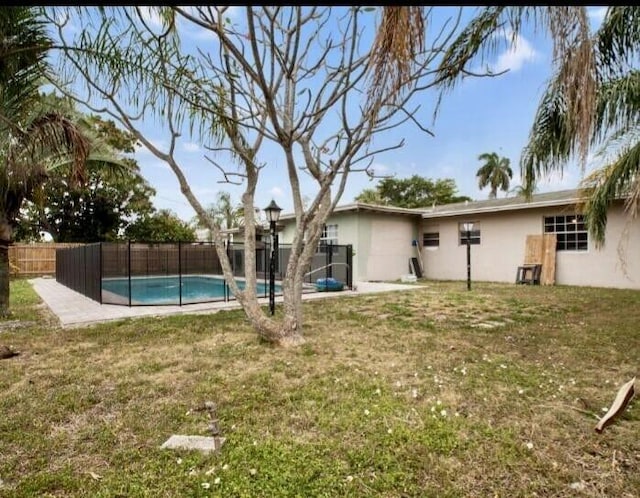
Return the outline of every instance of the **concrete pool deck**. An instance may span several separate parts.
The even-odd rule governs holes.
[[[42,277],[29,280],[36,292],[51,311],[58,319],[63,328],[79,327],[103,322],[147,316],[156,316],[176,314],[187,314],[210,313],[222,310],[239,309],[239,304],[235,301],[191,304],[180,306],[171,305],[165,306],[127,306],[108,304],[101,304],[86,297],[57,282],[53,277]],[[373,282],[356,282],[354,286],[356,290],[349,290],[338,292],[316,292],[303,294],[303,300],[315,299],[342,296],[352,296],[379,292],[413,290],[422,287],[414,284],[404,284]],[[268,298],[260,298],[259,303],[268,305]],[[282,302],[282,298],[276,295],[275,302]]]

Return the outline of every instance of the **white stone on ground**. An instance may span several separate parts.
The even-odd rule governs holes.
[[[172,449],[177,449],[198,450],[205,453],[209,453],[214,452],[221,448],[225,441],[225,438],[219,437],[200,436],[178,435],[172,435],[169,439],[162,444],[161,448]]]

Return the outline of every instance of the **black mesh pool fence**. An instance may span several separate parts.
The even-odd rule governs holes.
[[[56,281],[100,303],[133,306],[156,305],[180,305],[206,302],[225,301],[235,299],[228,283],[223,276],[222,266],[213,243],[161,242],[145,242],[124,241],[120,242],[105,242],[56,249]],[[348,289],[352,288],[352,245],[328,245],[319,247],[305,273],[305,292],[316,291],[315,283],[320,279],[332,278],[341,281]],[[256,243],[255,257],[256,275],[256,290],[259,297],[268,297],[271,248],[268,241]],[[244,288],[246,257],[243,243],[227,243],[224,249],[229,258],[234,278],[240,288]],[[281,294],[280,283],[283,278],[291,252],[291,245],[278,244],[275,259],[275,295]]]

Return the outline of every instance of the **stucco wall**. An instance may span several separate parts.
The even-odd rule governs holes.
[[[357,250],[359,234],[362,230],[360,227],[360,221],[358,217],[358,213],[337,213],[330,216],[326,224],[338,224],[338,244],[343,245],[352,245],[355,252],[353,259],[353,271],[354,273],[353,280],[363,280],[359,276],[359,269],[363,266],[360,262],[361,252]],[[283,228],[279,235],[279,242],[285,244],[291,244],[295,235],[295,220],[282,220]],[[367,243],[366,232],[360,239],[360,243]]]
[[[351,244],[355,253],[353,259],[354,281],[389,280],[396,280],[409,272],[409,257],[417,256],[416,249],[411,245],[411,241],[418,238],[418,228],[421,221],[402,215],[361,211],[357,212],[334,213],[329,218],[326,224],[338,224],[338,244]],[[285,243],[291,243],[295,233],[295,228],[293,220],[282,220],[284,227],[280,234],[280,242]]]
[[[396,280],[409,273],[409,261],[412,256],[417,256],[416,250],[412,245],[412,241],[416,236],[416,222],[407,217],[395,215],[367,215],[370,220],[370,229],[371,239],[368,258],[366,275],[368,280]]]
[[[556,283],[563,284],[593,286],[603,287],[640,288],[640,219],[636,218],[632,223],[628,224],[628,219],[621,204],[609,212],[607,225],[605,246],[601,249],[596,249],[590,239],[588,251],[581,253],[557,252]],[[626,264],[626,275],[624,268]]]
[[[517,268],[524,260],[526,236],[530,234],[543,234],[543,216],[574,214],[574,209],[563,207],[532,209],[513,212],[451,217],[434,220],[426,219],[423,223],[423,232],[439,231],[441,245],[437,248],[422,248],[426,277],[431,279],[466,280],[466,246],[458,243],[458,222],[470,221],[480,222],[481,245],[471,245],[471,280],[506,282],[515,282]],[[596,250],[594,242],[589,238],[589,249],[585,251],[557,251],[556,256],[556,284],[633,288],[640,288],[640,262],[638,256],[640,249],[640,220],[636,220],[628,229],[626,251],[627,277],[623,272],[618,250],[619,243],[627,218],[619,204],[610,210],[606,235],[607,241],[604,248]]]

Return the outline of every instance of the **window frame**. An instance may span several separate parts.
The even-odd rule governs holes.
[[[436,248],[440,246],[440,231],[432,231],[430,232],[423,232],[423,239],[422,243],[423,247],[432,248]]]
[[[339,245],[338,238],[338,229],[339,225],[336,223],[323,224],[322,232],[318,242],[316,253],[327,253],[327,247],[331,246],[334,254],[338,252],[338,247],[333,247]],[[330,235],[329,233],[329,229],[331,226],[333,229]]]
[[[568,214],[544,215],[542,221],[542,229],[544,234],[556,234],[556,251],[569,252],[587,252],[589,249],[589,236],[587,227],[586,227],[583,214],[574,213]]]

